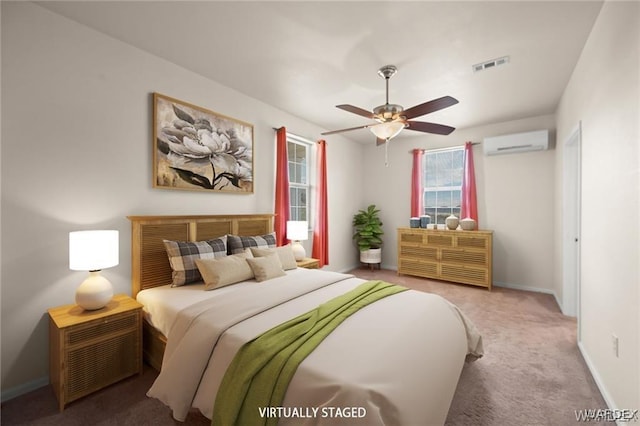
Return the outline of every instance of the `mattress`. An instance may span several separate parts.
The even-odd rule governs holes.
[[[140,291],[136,297],[137,301],[143,305],[144,318],[150,324],[159,331],[167,338],[179,312],[195,303],[206,300],[225,297],[226,294],[240,290],[244,287],[258,285],[257,281],[252,279],[229,286],[222,287],[214,290],[204,291],[204,283],[201,282],[177,287],[172,287],[168,285],[151,288]],[[295,275],[304,274],[305,269],[300,268],[286,271],[287,275]]]
[[[348,319],[324,340],[300,365],[289,386],[282,407],[305,407],[319,415],[327,412],[320,409],[355,407],[365,416],[359,419],[350,418],[349,424],[377,425],[392,424],[443,424],[467,354],[482,356],[482,339],[473,325],[456,307],[437,295],[410,290],[386,298],[366,307]],[[141,292],[138,297],[150,322],[169,337],[162,370],[148,394],[172,408],[174,419],[183,420],[193,407],[211,419],[216,392],[227,366],[242,345],[266,330],[356,287],[364,281],[353,276],[317,270],[295,269],[284,276],[260,283],[252,280],[206,292],[198,284],[175,288],[161,287]],[[280,418],[280,424],[340,424],[339,418]]]

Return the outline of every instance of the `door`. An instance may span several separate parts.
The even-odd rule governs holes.
[[[581,206],[580,197],[581,175],[580,169],[581,157],[581,128],[579,123],[565,142],[563,148],[563,274],[562,312],[566,315],[578,317],[578,337],[580,341],[580,321],[579,317],[580,309],[579,303],[580,291],[580,228]]]

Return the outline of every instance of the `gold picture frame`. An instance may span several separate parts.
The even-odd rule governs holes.
[[[153,188],[249,194],[253,192],[253,125],[158,93],[153,93]]]

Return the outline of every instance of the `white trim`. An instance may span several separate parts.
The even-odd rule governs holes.
[[[1,402],[3,403],[7,401],[40,388],[45,386],[49,384],[49,378],[48,376],[42,377],[9,389],[2,391],[1,396]]]
[[[313,215],[312,210],[311,193],[312,185],[311,181],[312,153],[314,144],[306,139],[290,133],[286,133],[287,145],[287,150],[290,143],[291,144],[296,145],[305,150],[306,154],[304,163],[289,160],[289,153],[287,153],[287,172],[290,173],[290,165],[304,164],[304,177],[305,183],[293,182],[289,174],[289,189],[302,189],[306,194],[306,220],[309,227],[309,232],[313,229],[315,217]],[[290,199],[289,207],[291,215],[292,204]]]
[[[286,132],[287,139],[292,139],[293,141],[311,146],[315,145],[314,144],[310,139],[288,132]]]
[[[578,340],[580,340],[581,333],[580,320],[580,281],[581,221],[581,122],[577,123],[563,143],[562,168],[562,233],[561,237],[562,247],[562,311],[567,315],[578,317]]]
[[[423,153],[433,153],[451,151],[455,150],[459,150],[460,148],[464,149],[465,148],[465,144],[461,145],[460,145],[442,148],[428,149],[422,149]]]
[[[493,286],[498,287],[507,288],[522,291],[527,291],[546,294],[549,294],[553,296],[557,304],[559,309],[561,310],[561,305],[559,299],[557,295],[553,290],[536,287],[517,284],[493,281]]]
[[[586,349],[580,340],[577,344],[586,365],[590,372],[608,408],[612,410],[616,410],[617,408],[616,404],[613,402],[614,400],[609,393],[606,387],[597,370],[591,360]],[[621,425],[620,421],[615,423],[620,426]]]
[[[497,287],[508,288],[517,290],[528,291],[547,294],[554,295],[555,297],[555,293],[553,290],[547,289],[531,286],[522,285],[518,284],[501,282],[497,281],[493,281],[493,286]]]

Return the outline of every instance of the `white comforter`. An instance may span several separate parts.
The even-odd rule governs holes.
[[[383,299],[364,308],[346,320],[317,347],[300,365],[291,382],[282,405],[296,410],[266,407],[265,415],[279,414],[280,424],[311,425],[359,424],[366,425],[436,425],[444,423],[466,355],[482,356],[482,339],[471,322],[453,305],[436,295],[410,290]],[[216,392],[227,367],[241,345],[275,326],[361,284],[364,280],[348,275],[316,270],[299,270],[295,273],[253,285],[241,285],[232,291],[227,290],[223,297],[211,297],[179,311],[169,334],[161,372],[148,393],[171,407],[175,419],[183,421],[192,406],[211,419]]]

